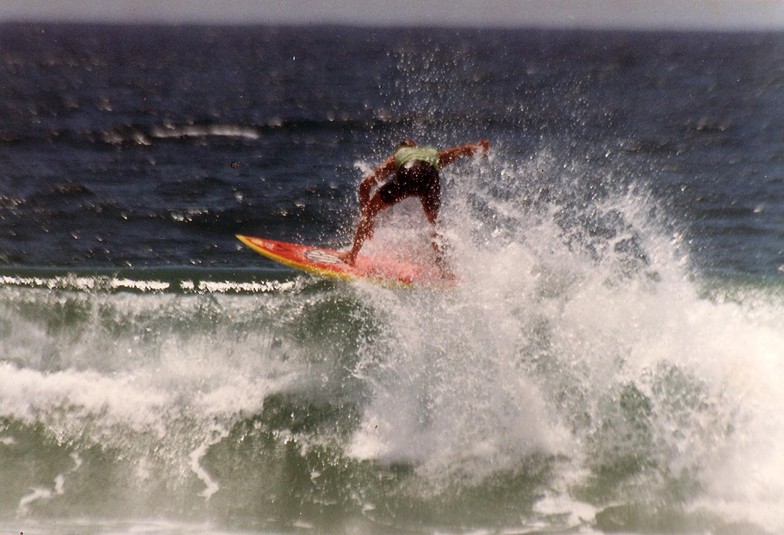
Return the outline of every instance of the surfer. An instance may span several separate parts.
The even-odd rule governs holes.
[[[464,144],[441,151],[429,146],[418,146],[415,141],[408,139],[401,142],[393,155],[360,182],[358,189],[361,216],[351,249],[341,254],[341,259],[350,265],[354,265],[357,256],[366,239],[372,236],[375,217],[380,211],[390,207],[406,198],[414,196],[419,197],[427,220],[433,227],[433,246],[439,266],[443,268],[443,251],[438,242],[438,235],[435,229],[441,202],[440,179],[439,172],[441,168],[461,158],[474,155],[478,153],[487,154],[489,147],[488,140],[482,140],[475,144]],[[392,179],[377,187],[373,196],[371,193],[376,186],[390,175],[394,175]]]

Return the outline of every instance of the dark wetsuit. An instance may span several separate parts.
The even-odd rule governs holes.
[[[425,209],[433,215],[437,215],[440,205],[440,180],[438,168],[438,152],[434,149],[428,147],[418,148],[402,149],[397,152],[395,156],[398,167],[394,177],[378,189],[378,195],[386,205],[390,205],[408,197],[415,196],[420,198]]]

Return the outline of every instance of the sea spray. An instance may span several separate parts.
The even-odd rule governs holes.
[[[457,187],[444,211],[444,231],[461,284],[453,293],[398,294],[370,287],[364,289],[385,327],[359,374],[372,385],[372,401],[364,410],[363,422],[350,445],[349,454],[386,463],[409,462],[436,495],[455,484],[471,488],[549,456],[557,468],[548,476],[553,487],[541,486],[536,492],[553,497],[552,488],[566,509],[599,507],[595,522],[604,529],[618,521],[630,531],[648,526],[677,526],[687,529],[747,521],[745,500],[760,504],[750,517],[764,520],[767,529],[779,529],[782,510],[775,504],[783,489],[775,470],[782,462],[773,445],[781,431],[781,384],[784,360],[779,297],[743,295],[729,302],[719,294],[707,294],[692,272],[677,231],[672,231],[660,207],[643,190],[587,174],[578,164],[542,173],[542,159],[517,169],[507,166],[494,176],[506,177],[513,188],[498,196],[490,173],[478,163],[447,178]],[[388,218],[395,232],[378,231],[376,247],[404,232],[420,243],[412,254],[426,254],[427,233],[413,233],[416,205],[410,203]],[[518,502],[521,511],[532,505]]]

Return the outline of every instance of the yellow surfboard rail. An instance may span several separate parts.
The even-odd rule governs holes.
[[[256,244],[253,240],[258,238],[237,234],[236,238],[256,252],[274,261],[289,267],[327,278],[333,278],[341,280],[350,280],[364,278],[359,275],[353,275],[349,273],[321,268],[312,264],[303,263],[287,257],[276,254],[270,250]]]

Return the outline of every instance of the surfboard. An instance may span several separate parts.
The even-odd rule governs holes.
[[[283,265],[326,278],[346,280],[364,280],[391,286],[434,286],[442,287],[455,285],[455,278],[445,277],[436,266],[403,261],[389,256],[372,256],[358,255],[354,267],[340,260],[337,250],[243,235],[235,235],[240,241],[258,253]]]

